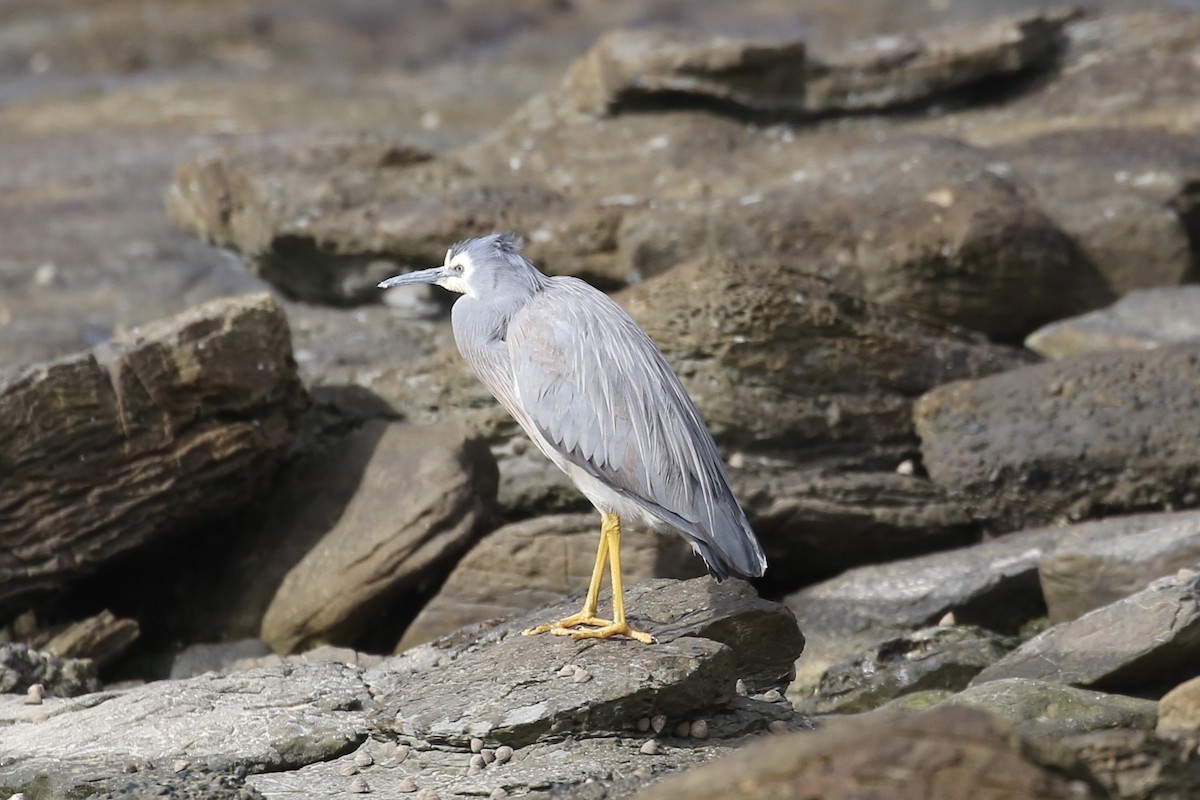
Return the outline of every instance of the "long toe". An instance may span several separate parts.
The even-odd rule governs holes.
[[[626,636],[646,644],[655,643],[654,637],[648,633],[635,630],[625,624],[610,624],[603,627],[593,629],[577,630],[554,629],[550,632],[557,634],[569,635],[574,639],[597,638],[610,638],[616,636]]]
[[[602,628],[613,625],[612,621],[590,615],[576,614],[553,623],[545,624],[522,631],[522,635],[535,635],[549,632],[561,635],[571,633],[571,629],[577,626],[586,626]]]

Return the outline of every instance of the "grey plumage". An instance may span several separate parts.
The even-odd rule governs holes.
[[[510,234],[496,234],[451,246],[443,266],[391,278],[380,287],[433,282],[463,294],[453,305],[452,320],[457,346],[472,369],[546,456],[566,472],[599,511],[639,519],[657,529],[673,528],[686,537],[718,580],[733,574],[760,576],[767,566],[763,552],[731,490],[719,452],[688,394],[656,346],[634,320],[606,295],[574,277],[546,277],[521,255],[519,239]]]

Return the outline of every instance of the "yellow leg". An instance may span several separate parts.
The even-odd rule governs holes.
[[[620,520],[617,515],[606,513],[602,516],[601,535],[588,592],[583,608],[580,612],[555,623],[543,625],[523,631],[523,636],[549,632],[556,635],[568,635],[574,638],[605,638],[622,635],[647,643],[655,641],[649,634],[631,629],[627,623],[625,613],[620,558]],[[606,562],[609,562],[613,593],[614,619],[610,621],[597,617],[598,595]],[[578,630],[579,626],[592,626],[594,630]]]
[[[524,630],[523,635],[539,634],[580,625],[600,626],[601,627],[611,625],[611,621],[596,617],[598,606],[598,596],[609,551],[609,540],[605,530],[606,523],[602,522],[602,531],[588,591],[583,608],[579,613],[555,622]]]

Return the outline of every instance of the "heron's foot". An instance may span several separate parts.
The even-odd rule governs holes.
[[[597,638],[604,639],[616,636],[625,636],[646,644],[654,643],[655,639],[651,634],[633,629],[626,623],[614,623],[592,629],[574,630],[563,628],[552,628],[550,632],[556,635],[567,635],[577,640]]]
[[[581,612],[553,623],[545,624],[522,631],[522,635],[535,635],[549,632],[558,635],[568,635],[572,633],[571,628],[578,626],[587,626],[603,628],[612,625],[612,621],[596,617],[592,614]]]

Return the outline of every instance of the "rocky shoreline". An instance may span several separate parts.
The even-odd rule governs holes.
[[[1200,10],[1189,2],[1029,10],[1022,3],[864,4],[851,16],[816,3],[656,4],[641,0],[328,6],[316,2],[116,3],[67,3],[63,17],[22,2],[1,11],[0,235],[0,798],[546,797],[1079,798],[1183,800],[1200,794]],[[709,424],[771,565],[762,581],[714,583],[681,540],[630,530],[623,549],[631,623],[656,635],[657,644],[520,636],[525,627],[573,612],[586,583],[598,528],[585,500],[525,440],[459,359],[448,330],[446,298],[427,290],[379,297],[378,278],[439,261],[450,242],[503,227],[517,229],[540,267],[583,277],[615,295],[663,349]]]

